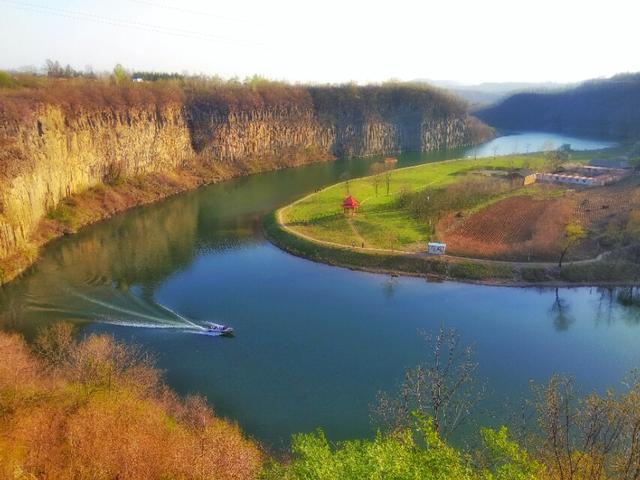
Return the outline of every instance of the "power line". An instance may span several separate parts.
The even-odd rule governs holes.
[[[130,2],[153,7],[156,8],[161,8],[174,11],[185,13],[196,16],[206,16],[216,18],[224,21],[228,21],[238,23],[246,23],[246,19],[236,19],[222,16],[208,12],[180,7],[163,3],[157,3],[152,1],[146,0],[129,0]]]
[[[140,22],[113,18],[94,14],[51,7],[13,0],[0,0],[0,1],[14,8],[47,15],[53,15],[76,20],[90,21],[96,23],[109,25],[174,36],[186,38],[192,38],[209,41],[222,41],[247,46],[248,44],[240,42],[228,37],[172,27],[168,27]]]

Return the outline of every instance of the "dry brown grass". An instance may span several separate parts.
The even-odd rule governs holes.
[[[237,426],[216,417],[201,398],[180,399],[163,385],[149,357],[137,349],[117,343],[108,335],[91,336],[79,342],[72,339],[70,328],[58,324],[37,342],[34,354],[19,336],[0,332],[0,478],[83,479],[105,479],[128,478],[134,479],[189,478],[235,480],[256,478],[261,468],[263,455],[255,444],[243,437]]]
[[[540,195],[511,197],[492,204],[466,218],[457,218],[451,213],[438,224],[438,234],[448,245],[448,250],[451,254],[471,257],[527,261],[557,261],[566,226],[570,223],[579,223],[588,232],[588,236],[569,252],[572,259],[592,258],[603,252],[616,247],[616,243],[628,242],[637,236],[634,213],[640,208],[640,179],[633,177],[617,184],[603,187],[564,189],[561,196],[557,196],[558,186],[544,186],[543,194],[552,198],[540,198]]]

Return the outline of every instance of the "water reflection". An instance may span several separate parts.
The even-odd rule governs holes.
[[[550,310],[552,316],[555,329],[559,332],[566,331],[575,320],[575,318],[571,315],[569,303],[561,297],[559,288],[555,288],[555,299]]]

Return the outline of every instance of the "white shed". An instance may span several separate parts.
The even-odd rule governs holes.
[[[430,242],[428,244],[428,253],[434,255],[444,255],[445,253],[446,247],[446,243]]]

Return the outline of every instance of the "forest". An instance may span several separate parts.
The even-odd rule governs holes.
[[[506,130],[538,130],[617,139],[631,139],[640,137],[640,74],[620,74],[607,79],[589,80],[575,87],[550,91],[517,93],[497,104],[478,111],[477,116],[494,127]]]

